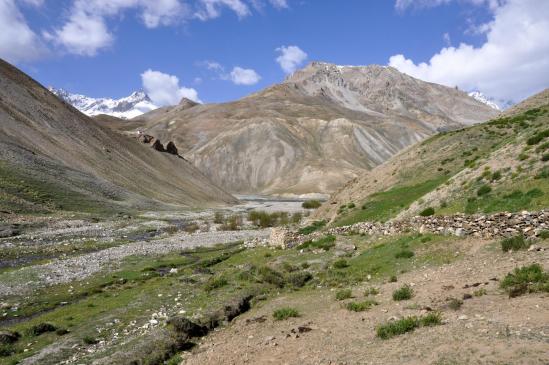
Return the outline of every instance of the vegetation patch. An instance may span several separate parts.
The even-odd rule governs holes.
[[[320,207],[321,206],[321,202],[318,200],[308,200],[302,203],[302,207],[306,209],[316,209]]]
[[[376,301],[370,300],[364,300],[366,301],[356,302],[350,302],[346,304],[346,309],[350,311],[359,312],[365,311],[378,304]]]
[[[288,307],[284,307],[278,309],[273,312],[273,318],[276,320],[285,320],[289,318],[295,317],[299,317],[300,316],[299,311],[294,308]]]
[[[394,291],[392,295],[393,300],[398,301],[408,300],[412,298],[414,294],[413,290],[410,286],[406,285],[405,285],[400,288]]]
[[[307,241],[297,247],[299,249],[308,249],[306,250],[321,249],[327,251],[335,246],[336,237],[332,235],[326,235],[325,237],[315,240],[313,240]]]
[[[542,292],[549,292],[549,273],[544,271],[542,267],[538,264],[533,264],[528,266],[524,266],[520,268],[516,268],[512,273],[508,273],[499,285],[508,292],[510,297],[516,297],[527,293]]]
[[[430,207],[428,207],[420,212],[419,215],[424,217],[431,216],[435,214],[435,212],[434,208]]]
[[[507,238],[502,240],[501,243],[501,247],[504,252],[521,250],[526,249],[530,246],[529,245],[524,238],[525,237],[521,234],[516,236]]]
[[[336,300],[340,301],[351,298],[352,296],[352,290],[350,289],[343,289],[338,291],[337,291],[335,296]]]
[[[321,221],[316,221],[311,224],[310,225],[300,229],[298,232],[303,235],[307,235],[321,229],[326,225],[326,221],[324,220],[319,220]]]
[[[378,338],[385,339],[389,339],[396,336],[411,332],[418,328],[422,326],[426,327],[438,325],[442,324],[442,318],[440,314],[435,312],[419,318],[415,316],[408,317],[395,321],[380,325],[376,329],[376,333]]]

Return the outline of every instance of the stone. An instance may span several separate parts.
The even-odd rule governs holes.
[[[160,152],[166,152],[166,151],[162,143],[158,139],[153,143],[152,148]]]
[[[174,155],[178,155],[178,150],[174,143],[175,142],[170,141],[166,146],[166,152]]]

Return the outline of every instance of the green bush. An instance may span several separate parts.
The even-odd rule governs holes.
[[[537,133],[533,136],[528,139],[527,142],[528,145],[535,145],[542,141],[544,138],[549,137],[549,129],[542,131]]]
[[[39,324],[32,326],[29,330],[29,335],[34,336],[38,336],[44,333],[51,332],[53,332],[57,330],[56,326],[50,323],[39,323]]]
[[[549,273],[545,272],[539,264],[532,264],[532,265],[516,268],[512,273],[508,273],[501,282],[500,286],[508,291],[510,297],[514,297],[531,292],[549,292]]]
[[[279,272],[271,268],[266,266],[263,266],[258,269],[258,273],[261,280],[262,281],[276,286],[282,288],[285,284],[285,280],[283,275]]]
[[[306,209],[315,209],[320,207],[321,206],[321,202],[317,200],[308,200],[302,203],[302,207]]]
[[[389,339],[393,337],[413,331],[421,326],[426,327],[438,325],[442,325],[442,318],[440,313],[434,312],[422,317],[411,316],[399,320],[380,325],[376,329],[376,333],[378,338],[385,339]]]
[[[436,312],[432,312],[423,317],[420,318],[420,325],[424,327],[426,327],[438,325],[442,324],[442,317],[440,313]]]
[[[348,267],[349,265],[347,261],[348,260],[342,259],[338,259],[340,260],[337,260],[332,264],[333,268],[338,269],[343,269]]]
[[[296,309],[288,307],[284,307],[278,309],[273,312],[273,316],[275,320],[285,320],[292,317],[299,317],[300,315],[298,311]]]
[[[371,300],[364,300],[366,301],[356,302],[348,302],[346,306],[347,310],[357,312],[361,312],[369,309],[373,306],[379,304],[375,301]]]
[[[435,214],[435,212],[434,208],[430,207],[428,207],[420,212],[419,215],[424,217],[429,216],[431,216]]]
[[[527,242],[525,240],[523,235],[518,235],[516,236],[507,238],[502,240],[501,243],[501,247],[504,252],[507,252],[512,250],[515,251],[523,249],[527,249],[529,246]]]
[[[322,249],[326,251],[330,249],[335,246],[336,237],[332,235],[328,235],[324,237],[316,240],[307,241],[297,247],[299,249]]]
[[[543,230],[538,233],[538,237],[542,239],[549,239],[549,230]]]
[[[490,186],[486,185],[482,185],[477,191],[477,195],[480,196],[486,195],[492,191],[492,188]]]
[[[343,300],[348,299],[352,297],[352,290],[350,289],[344,289],[337,291],[335,296],[336,300],[340,301]]]
[[[211,277],[206,283],[204,289],[207,291],[211,291],[222,287],[228,285],[228,282],[226,278],[222,277]]]
[[[310,225],[306,227],[302,228],[298,231],[298,233],[303,235],[307,235],[318,230],[322,228],[326,225],[326,221],[324,220],[320,220],[322,221],[316,221],[314,222]]]
[[[99,342],[96,338],[89,336],[85,336],[83,339],[84,344],[89,345],[93,345],[98,343]]]
[[[352,202],[350,203],[346,206],[350,209],[352,209],[356,207],[355,203]]]
[[[401,251],[400,251],[395,254],[395,258],[410,258],[414,256],[414,252],[410,250],[406,249],[405,249]]]
[[[398,301],[408,300],[412,298],[413,296],[413,291],[411,287],[407,285],[405,285],[400,288],[394,291],[392,295],[393,300]]]
[[[545,153],[547,154],[543,154],[541,158],[541,161],[549,161],[549,154]]]
[[[376,287],[372,287],[367,289],[366,289],[364,293],[364,296],[370,296],[370,295],[374,296],[379,294],[379,289],[375,288]]]
[[[487,294],[487,292],[485,288],[480,288],[482,289],[475,290],[473,293],[473,294],[475,297],[479,297]]]
[[[4,357],[8,357],[12,355],[16,352],[14,346],[10,344],[0,344],[0,358]]]
[[[397,277],[394,275],[392,275],[389,280],[389,282],[397,282]]]
[[[493,172],[492,177],[491,175],[491,180],[495,181],[501,179],[502,175],[501,171],[498,170],[498,171]]]
[[[313,278],[313,275],[308,272],[302,271],[300,272],[293,272],[287,275],[286,281],[291,285],[295,287],[302,287],[309,281]]]

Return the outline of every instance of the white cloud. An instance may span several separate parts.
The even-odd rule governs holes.
[[[443,40],[445,45],[447,46],[451,46],[451,38],[449,34],[449,32],[448,34],[447,32],[443,34]]]
[[[400,11],[404,11],[410,8],[430,8],[448,4],[454,0],[396,0],[395,4],[395,8]],[[494,10],[505,2],[507,0],[459,0],[462,2],[469,3],[476,6],[487,5],[490,9]]]
[[[237,14],[240,19],[252,14],[249,8],[242,0],[199,0],[198,10],[195,12],[195,16],[199,19],[203,21],[219,17],[221,14],[221,7],[227,7]]]
[[[143,88],[154,104],[159,105],[159,106],[174,105],[178,104],[183,97],[184,97],[197,102],[201,102],[195,89],[183,87],[179,85],[179,79],[175,76],[156,71],[150,69],[141,74]]]
[[[68,52],[88,56],[94,56],[100,50],[110,46],[114,41],[114,36],[107,27],[107,18],[116,16],[130,9],[138,9],[144,25],[148,28],[152,28],[177,24],[184,19],[188,9],[178,0],[75,0],[70,10],[68,19],[64,25],[50,32],[43,32],[46,39],[51,41],[55,44],[65,47]],[[40,1],[38,0],[26,0],[30,1]]]
[[[0,0],[0,22],[1,26],[0,37],[0,57],[10,62],[15,63],[34,60],[44,55],[47,51],[45,47],[41,42],[39,38],[29,26],[13,0]],[[33,5],[41,5],[36,0]]]
[[[294,72],[297,68],[300,65],[307,59],[308,55],[297,46],[281,46],[275,50],[281,54],[276,59],[276,60],[285,73],[289,74]]]
[[[492,21],[484,25],[486,40],[484,44],[478,47],[463,43],[456,47],[444,47],[427,62],[417,63],[401,54],[390,57],[389,65],[417,78],[450,86],[456,85],[465,90],[477,90],[500,101],[519,101],[532,94],[542,90],[549,85],[549,1],[525,0],[509,0],[504,4],[494,8]]]
[[[270,3],[276,8],[280,9],[284,8],[288,8],[288,5],[287,0],[269,0]]]
[[[236,66],[238,67],[234,67],[230,74],[230,78],[233,83],[237,85],[254,85],[260,81],[261,77],[255,70],[251,69],[246,69]]]

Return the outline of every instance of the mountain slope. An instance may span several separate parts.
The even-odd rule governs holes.
[[[449,214],[457,212],[472,213],[488,213],[500,211],[519,211],[525,209],[541,209],[549,206],[549,128],[549,88],[541,93],[533,96],[504,113],[501,117],[484,124],[436,135],[419,144],[404,151],[383,164],[348,183],[332,196],[315,214],[315,219],[333,220],[335,225],[344,225],[367,220],[386,220],[397,217],[402,218],[419,214],[429,208],[433,208],[436,214]]]
[[[102,209],[119,206],[147,208],[169,204],[192,206],[235,202],[234,198],[210,182],[207,178],[181,157],[157,152],[134,140],[101,126],[96,122],[60,100],[54,95],[10,64],[0,60],[0,188],[0,207],[6,211],[55,209],[84,210]]]
[[[142,121],[145,132],[164,140],[174,140],[186,157],[215,182],[232,192],[247,193],[290,194],[331,193],[348,180],[380,164],[401,150],[441,130],[449,130],[484,121],[497,114],[495,110],[459,91],[439,85],[424,82],[405,75],[392,68],[378,66],[356,67],[344,67],[321,63],[313,63],[281,83],[232,103],[204,105],[155,111],[136,119]]]
[[[62,89],[58,89],[51,87],[48,89],[62,100],[68,103],[88,116],[94,116],[104,114],[124,119],[130,119],[159,108],[157,107],[144,92],[133,92],[130,96],[118,99],[104,98],[93,98],[79,94],[70,93]]]

